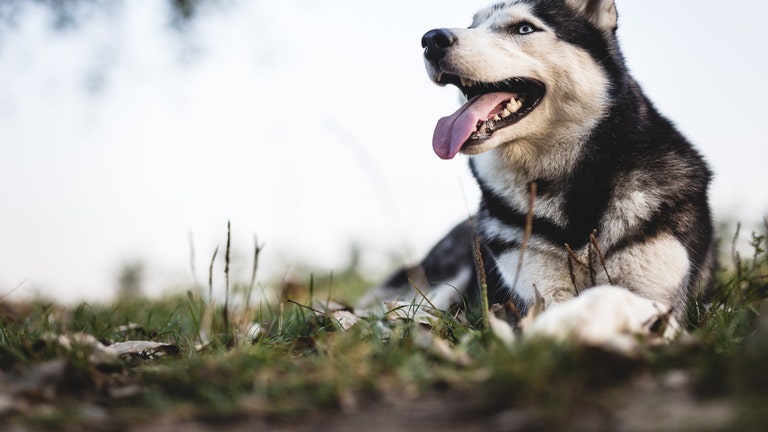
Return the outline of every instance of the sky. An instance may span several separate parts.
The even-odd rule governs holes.
[[[202,14],[183,35],[169,27],[166,1],[125,2],[106,13],[96,13],[74,30],[51,30],[49,11],[32,3],[12,28],[0,23],[0,298],[41,295],[67,302],[109,300],[114,294],[121,268],[142,262],[145,293],[192,287],[196,278],[205,281],[213,250],[226,245],[228,221],[232,223],[233,277],[247,280],[255,241],[263,245],[260,283],[291,275],[307,264],[331,273],[345,267],[353,244],[361,248],[364,268],[374,277],[383,277],[399,262],[417,261],[449,228],[473,212],[479,196],[463,157],[443,162],[430,149],[435,121],[459,107],[458,92],[430,84],[424,69],[419,38],[430,28],[468,26],[473,12],[489,2],[477,0],[437,0],[366,2],[347,0],[237,1]],[[757,1],[723,3],[706,0],[618,0],[620,41],[631,71],[662,113],[670,117],[711,163],[717,175],[710,194],[717,219],[756,224],[768,213],[765,102],[768,98],[768,65],[763,17],[768,16],[768,3]]]

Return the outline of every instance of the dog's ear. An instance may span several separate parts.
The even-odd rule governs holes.
[[[566,3],[575,9],[584,16],[594,25],[601,30],[610,31],[616,30],[618,17],[615,5],[614,0],[566,0]]]

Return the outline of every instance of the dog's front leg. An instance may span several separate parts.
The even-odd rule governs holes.
[[[612,284],[624,287],[645,298],[671,306],[674,316],[681,321],[685,316],[688,305],[688,286],[690,281],[691,265],[689,255],[682,243],[670,234],[663,233],[643,242],[635,243],[620,250],[613,252],[606,257],[606,270],[611,279]],[[597,283],[607,283],[603,278]]]
[[[574,285],[573,275],[568,266],[567,257],[563,252],[548,248],[529,248],[524,251],[517,249],[506,252],[496,258],[497,269],[501,274],[505,288],[513,293],[515,298],[522,304],[515,305],[524,313],[533,305],[538,295],[544,302],[545,306],[566,301],[575,297],[578,292],[578,286]]]

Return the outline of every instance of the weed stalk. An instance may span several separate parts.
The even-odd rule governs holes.
[[[225,301],[222,313],[225,337],[227,346],[230,347],[235,341],[232,329],[230,328],[229,317],[230,271],[230,261],[231,239],[231,222],[228,220],[227,227],[227,240],[225,254]]]
[[[214,305],[213,296],[213,269],[216,257],[219,249],[218,245],[215,249],[210,262],[209,269],[208,289],[209,307],[209,315],[211,319],[211,334],[216,334],[217,327],[216,325]]]
[[[258,242],[258,238],[254,236],[254,241],[255,247],[253,263],[251,278],[249,286],[247,292],[246,296],[245,309],[247,312],[250,308],[250,303],[252,296],[253,288],[255,284],[259,262],[259,257],[263,248],[263,245],[260,246]]]
[[[487,279],[482,256],[480,239],[477,235],[475,238],[475,258],[479,279],[481,291],[482,314],[483,326],[485,332],[490,331],[490,309],[488,295]]]

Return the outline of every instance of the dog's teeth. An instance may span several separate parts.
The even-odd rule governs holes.
[[[501,114],[501,118],[505,118],[511,115],[511,113],[508,109],[504,109],[502,113]]]
[[[460,77],[460,81],[463,86],[467,87],[471,87],[473,82],[473,81],[468,78],[462,77]]]
[[[491,119],[494,121],[499,121],[501,118],[498,114],[496,115]]]
[[[513,99],[506,105],[506,109],[512,113],[517,112],[522,106],[522,102],[518,100]]]

